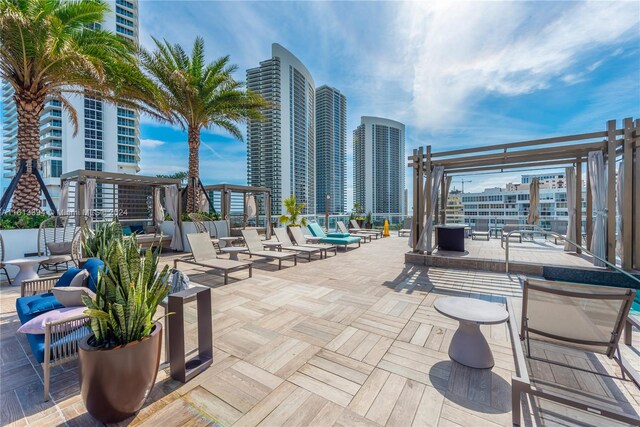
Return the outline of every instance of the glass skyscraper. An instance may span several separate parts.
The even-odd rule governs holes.
[[[327,211],[326,203],[328,194],[328,213],[346,213],[346,126],[347,108],[346,97],[334,88],[324,85],[316,89],[316,190],[317,212],[322,213]]]
[[[404,205],[405,175],[406,162],[405,155],[405,126],[397,121],[377,117],[361,116],[361,124],[353,131],[354,161],[354,199],[365,212],[371,212],[375,215],[403,215],[405,211]]]
[[[272,214],[277,215],[284,212],[282,201],[294,193],[298,202],[306,204],[303,214],[312,214],[316,213],[315,106],[315,86],[312,76],[303,64],[292,54],[279,44],[273,43],[272,48],[272,58],[261,62],[259,67],[247,70],[247,88],[261,95],[271,106],[263,110],[264,120],[250,120],[247,129],[247,181],[249,186],[264,186],[272,189]]]
[[[135,173],[139,172],[139,118],[137,112],[127,107],[107,103],[95,97],[87,95],[70,95],[66,97],[78,114],[78,132],[74,136],[74,129],[67,112],[63,110],[60,101],[51,98],[47,101],[40,119],[41,159],[41,170],[44,181],[55,203],[58,202],[61,175],[74,170],[83,169],[124,173]],[[13,99],[13,88],[6,82],[2,82],[3,133],[2,138],[3,161],[2,168],[5,187],[15,173],[17,146],[17,116]],[[138,43],[138,0],[116,0],[108,2],[113,12],[106,15],[103,22],[94,24],[93,27],[107,29],[136,44]],[[42,199],[42,207],[47,204]]]

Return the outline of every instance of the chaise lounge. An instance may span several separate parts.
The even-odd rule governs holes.
[[[246,229],[241,231],[243,237],[250,257],[255,256],[271,259],[278,259],[278,269],[282,269],[282,260],[291,259],[294,261],[294,265],[297,265],[297,254],[291,252],[287,253],[281,252],[264,250],[259,234],[255,229]]]
[[[333,251],[335,256],[337,253],[337,246],[332,244],[324,243],[309,243],[307,238],[304,234],[299,226],[290,226],[289,229],[293,238],[295,245],[300,246],[306,247],[317,248],[324,250],[325,257],[326,259],[328,251]]]
[[[333,244],[344,247],[346,252],[348,245],[357,243],[359,248],[361,244],[361,237],[353,237],[348,234],[342,233],[335,233],[325,234],[321,227],[316,223],[311,223],[307,226],[313,236],[320,238],[320,242]]]
[[[310,261],[313,254],[319,254],[321,260],[325,252],[327,251],[323,248],[319,248],[300,246],[293,245],[293,244],[289,237],[287,230],[284,228],[275,228],[274,232],[278,240],[278,241],[282,243],[281,249],[284,250],[296,252],[301,255],[306,254],[309,262]]]
[[[177,259],[173,261],[176,269],[179,262],[198,266],[222,271],[224,276],[224,284],[228,284],[228,277],[229,273],[245,269],[249,269],[249,277],[252,277],[252,263],[249,261],[240,261],[218,258],[213,244],[207,233],[186,234],[189,242],[194,260]]]

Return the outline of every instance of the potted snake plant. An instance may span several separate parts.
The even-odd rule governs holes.
[[[167,283],[167,266],[157,273],[158,253],[148,250],[142,258],[134,235],[126,240],[118,233],[114,233],[108,241],[103,240],[102,232],[93,238],[101,238],[101,242],[89,242],[104,265],[99,272],[95,298],[83,297],[83,301],[87,308],[85,312],[89,317],[89,326],[93,333],[79,342],[80,378],[81,393],[88,412],[102,423],[118,422],[131,416],[141,409],[155,382],[160,362],[162,331],[161,323],[154,317],[159,303],[168,295],[170,287]]]

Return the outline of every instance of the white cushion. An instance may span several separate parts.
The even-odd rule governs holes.
[[[51,310],[36,317],[27,322],[20,327],[17,332],[28,334],[44,334],[46,330],[46,325],[51,322],[69,319],[83,314],[87,307],[81,306],[83,307],[68,307]]]

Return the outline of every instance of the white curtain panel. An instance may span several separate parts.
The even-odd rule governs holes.
[[[179,193],[177,185],[173,184],[165,187],[165,202],[167,211],[174,222],[174,231],[171,242],[170,248],[179,251],[183,251],[183,246],[181,232],[178,215],[179,197]]]
[[[88,178],[85,183],[84,187],[84,202],[85,212],[81,214],[89,215],[89,224],[92,220],[92,213],[94,205],[95,192],[96,188],[96,180],[93,178]]]
[[[432,250],[432,237],[434,226],[434,222],[435,206],[438,195],[438,191],[444,174],[444,167],[442,166],[433,167],[431,185],[431,204],[429,212],[425,212],[424,226],[423,231],[418,242],[418,250],[429,252]],[[426,197],[425,199],[425,205],[426,203]]]
[[[199,200],[199,211],[202,212],[208,213],[209,211],[209,204],[206,196],[204,192],[204,191],[201,190]]]
[[[58,207],[58,215],[63,215],[67,214],[68,208],[69,185],[69,181],[65,181],[61,187],[59,200]]]
[[[255,217],[257,213],[257,209],[255,196],[251,194],[247,194],[249,195],[246,195],[246,211],[247,219],[251,219]]]
[[[449,194],[453,176],[447,176],[445,180],[445,199],[442,203],[442,209],[445,213],[445,224],[446,222],[446,210],[448,203],[448,196]]]
[[[617,193],[617,209],[618,213],[617,224],[616,249],[616,253],[621,259],[623,255],[623,243],[622,239],[623,233],[623,196],[624,186],[623,182],[624,168],[624,163],[620,162],[618,170],[616,191]]]
[[[596,213],[593,229],[590,249],[592,253],[599,257],[604,259],[606,255],[607,217],[607,178],[603,155],[599,150],[595,152],[590,152],[588,156],[588,163],[593,203]],[[593,262],[595,266],[606,266],[603,262],[594,258]]]
[[[416,221],[419,220],[416,216],[413,216],[412,219],[411,227],[409,235],[408,244],[408,246],[413,248],[413,235],[416,225]],[[426,178],[423,184],[423,200],[426,200]],[[424,219],[423,221],[423,227],[424,225]]]
[[[566,239],[576,242],[576,231],[575,227],[576,221],[576,175],[575,168],[571,167],[565,168],[566,186],[567,192],[566,192],[568,215],[568,221],[566,235]],[[575,246],[565,241],[564,247],[564,251],[575,251]]]
[[[530,225],[534,225],[538,223],[540,215],[539,214],[540,195],[539,194],[539,177],[534,177],[531,182],[529,188],[530,195],[529,200],[529,212],[527,218],[527,223]]]
[[[165,214],[164,209],[161,203],[161,195],[160,193],[161,189],[157,187],[153,189],[153,193],[154,217],[154,222],[158,225],[163,223]]]

